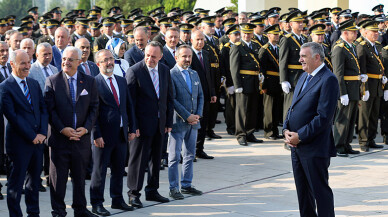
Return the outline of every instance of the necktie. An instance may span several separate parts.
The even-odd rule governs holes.
[[[185,77],[186,83],[190,92],[191,93],[192,93],[191,78],[190,78],[188,70],[184,70],[182,71],[185,75]]]
[[[85,69],[85,71],[87,75],[91,75],[88,65],[87,66],[86,62],[84,62],[83,65]]]
[[[276,46],[274,47],[273,48],[275,53],[278,54],[278,50]]]
[[[24,94],[31,107],[31,109],[33,108],[32,105],[31,98],[28,86],[27,85],[25,80],[22,80],[21,83],[23,84],[23,88]]]
[[[175,50],[173,50],[173,57],[175,57]]]
[[[155,69],[153,69],[151,70],[152,74],[152,80],[156,93],[158,100],[159,98],[159,80],[157,72]]]
[[[4,72],[5,78],[8,78],[7,69],[6,71],[7,67],[5,66],[2,67]]]
[[[76,114],[75,109],[76,111],[75,106],[76,102],[75,97],[75,90],[73,84],[73,82],[75,79],[71,77],[71,78],[68,79],[69,83],[70,94],[72,99],[73,111],[73,128],[76,129]]]
[[[300,92],[301,93],[305,88],[308,84],[310,80],[311,80],[313,76],[309,74],[303,85],[303,86]]]
[[[377,55],[379,55],[378,51],[377,50],[375,45],[373,45],[374,50]]]
[[[201,62],[203,69],[204,67],[204,63],[202,57],[201,52],[198,52],[199,61]]]
[[[120,105],[117,93],[112,81],[112,77],[109,77],[110,82],[110,86],[115,100],[118,106]]]
[[[46,66],[43,68],[45,73],[45,77],[49,77],[49,74],[47,70],[47,66]]]

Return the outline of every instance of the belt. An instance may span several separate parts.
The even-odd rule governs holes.
[[[303,65],[288,65],[288,69],[303,69],[302,66]]]
[[[361,79],[360,75],[356,76],[344,76],[344,80],[351,81],[361,80]]]
[[[381,79],[383,75],[381,74],[371,74],[367,73],[368,78],[379,79]]]
[[[279,72],[271,71],[267,71],[266,74],[269,75],[275,76],[279,76]]]
[[[240,74],[251,75],[259,75],[259,71],[247,70],[240,70]]]
[[[211,63],[211,67],[216,68],[220,67],[219,66],[219,63]]]

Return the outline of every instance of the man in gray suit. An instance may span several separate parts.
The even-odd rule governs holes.
[[[168,169],[170,188],[170,197],[177,200],[185,197],[181,194],[200,195],[203,193],[192,186],[193,168],[193,162],[195,154],[196,144],[198,129],[201,127],[199,123],[202,114],[204,102],[204,97],[199,77],[196,71],[188,68],[191,64],[193,53],[189,45],[181,45],[176,52],[175,59],[177,63],[171,70],[171,75],[173,94],[174,110],[175,108],[174,122],[169,141],[169,150],[168,159],[169,171]],[[182,169],[181,192],[179,190],[179,173],[178,168],[183,141],[184,143]]]

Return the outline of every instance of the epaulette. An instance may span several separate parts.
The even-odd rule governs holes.
[[[388,50],[388,45],[382,48],[385,50]]]
[[[307,39],[308,37],[308,36],[304,34],[300,34]]]
[[[379,41],[375,41],[376,44],[381,44]]]
[[[364,41],[360,42],[360,45],[365,45],[366,43],[367,42]]]
[[[228,43],[224,44],[224,47],[226,47],[230,48],[230,42],[226,42]],[[236,44],[237,44],[237,43],[236,42]]]
[[[344,48],[344,43],[339,43],[334,46],[337,47],[337,46],[342,48],[343,46]]]
[[[364,38],[360,37],[355,40],[358,42],[360,42],[364,40],[362,39]]]
[[[324,46],[329,47],[327,44],[323,43],[322,43]]]
[[[242,42],[236,42],[235,45],[237,45],[237,46],[242,44],[240,43]]]
[[[213,37],[216,39],[220,39],[218,37],[213,35]]]
[[[261,44],[256,40],[252,40],[250,41],[257,44]]]
[[[287,34],[284,36],[288,38],[292,36],[292,34],[290,33],[288,34]]]
[[[220,43],[219,46],[219,50],[223,50],[222,49],[224,45],[225,44]]]
[[[267,49],[269,46],[269,44],[265,44],[262,48]]]

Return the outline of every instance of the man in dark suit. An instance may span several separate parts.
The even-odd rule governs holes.
[[[166,43],[163,48],[163,56],[160,62],[166,65],[171,69],[175,66],[176,63],[175,58],[175,54],[176,48],[178,44],[179,40],[179,29],[178,29],[174,27],[168,29],[165,35],[165,39]]]
[[[203,91],[204,99],[203,114],[200,121],[201,128],[198,131],[197,141],[196,148],[196,157],[206,159],[212,159],[215,157],[207,155],[204,151],[204,144],[206,136],[206,129],[208,121],[209,115],[209,109],[210,103],[215,103],[217,98],[215,92],[214,81],[214,76],[210,72],[210,64],[209,53],[203,49],[205,42],[205,37],[203,33],[199,30],[192,33],[191,43],[192,43],[193,54],[191,68],[197,72],[200,78]]]
[[[10,63],[13,69],[12,75],[0,85],[1,95],[1,109],[8,121],[5,142],[6,140],[6,149],[8,157],[12,166],[8,177],[7,196],[7,203],[10,216],[23,216],[20,206],[21,195],[25,178],[27,178],[25,192],[27,210],[28,216],[39,216],[39,197],[40,175],[42,170],[43,150],[43,143],[47,136],[48,118],[47,109],[38,82],[30,78],[25,78],[29,75],[30,61],[28,54],[24,51],[18,50],[11,53],[10,58]]]
[[[74,46],[82,51],[81,63],[78,67],[78,71],[79,71],[87,75],[94,77],[98,75],[99,73],[99,69],[97,65],[93,62],[88,60],[91,52],[90,43],[87,38],[82,38],[77,40]]]
[[[109,165],[111,169],[110,196],[113,198],[111,208],[132,211],[133,207],[128,206],[124,201],[122,194],[123,186],[123,175],[126,163],[125,162],[128,150],[127,142],[134,139],[136,131],[135,115],[133,105],[129,96],[126,80],[119,76],[113,75],[114,63],[114,58],[112,54],[109,50],[103,49],[96,53],[95,59],[101,73],[95,77],[99,95],[99,114],[96,123],[93,128],[93,133],[94,145],[92,146],[93,162],[93,170],[90,188],[90,198],[94,213],[105,216],[110,215],[110,212],[104,208],[103,204],[104,200],[104,191],[107,168]]]
[[[145,186],[146,200],[150,201],[167,202],[170,200],[160,195],[157,190],[159,187],[159,177],[161,158],[161,149],[165,133],[171,131],[172,127],[173,109],[171,80],[169,68],[163,64],[159,64],[162,54],[163,47],[160,43],[152,41],[148,43],[145,49],[145,59],[129,68],[126,75],[129,90],[135,106],[136,122],[138,125],[137,135],[141,135],[132,141],[129,152],[128,174],[127,184],[129,189],[128,194],[130,204],[135,207],[141,207],[143,206],[139,198],[141,190],[143,186],[145,171],[148,163],[149,175],[146,188]]]
[[[137,63],[143,60],[144,58],[144,50],[147,44],[149,38],[148,35],[148,31],[146,28],[142,27],[136,27],[133,32],[135,40],[135,46],[131,47],[129,50],[124,53],[124,59],[128,61],[130,67]]]
[[[98,107],[98,97],[97,86],[94,78],[86,75],[77,71],[77,67],[81,62],[82,51],[74,47],[67,47],[63,53],[62,62],[63,71],[47,78],[46,83],[45,98],[50,118],[50,122],[51,128],[49,140],[51,162],[50,163],[50,181],[51,183],[50,190],[52,210],[52,216],[66,216],[66,205],[64,201],[68,176],[70,170],[72,178],[73,188],[73,208],[75,217],[96,216],[86,209],[85,186],[85,173],[91,152],[90,145],[90,132],[96,120]]]
[[[321,45],[313,42],[302,45],[300,53],[300,61],[305,72],[300,78],[295,88],[295,93],[290,107],[287,113],[283,126],[286,144],[291,146],[292,165],[299,203],[299,208],[301,217],[315,217],[319,216],[334,217],[334,203],[333,194],[328,182],[328,168],[330,164],[330,158],[336,156],[336,151],[332,131],[332,124],[339,94],[339,86],[336,76],[325,66],[324,61],[325,54]]]
[[[54,65],[60,72],[62,69],[62,65],[61,67],[62,61],[62,55],[64,51],[64,49],[68,46],[70,39],[69,31],[66,28],[62,27],[58,27],[56,31],[55,32],[55,44],[52,48],[53,56],[52,60],[51,65]]]

